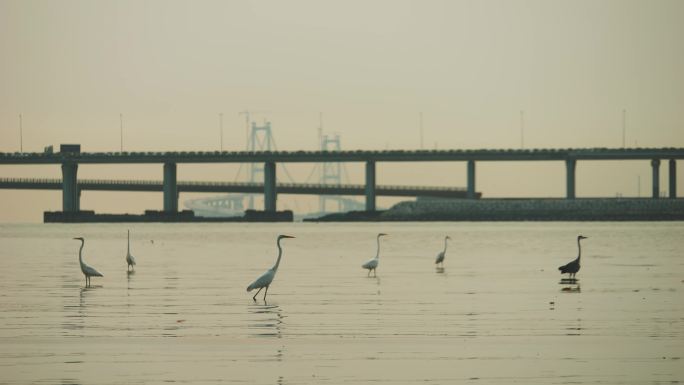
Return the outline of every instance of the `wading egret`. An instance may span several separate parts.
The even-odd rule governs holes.
[[[131,255],[130,250],[130,230],[128,230],[128,246],[126,259],[127,265],[127,270],[133,269],[134,271],[134,265],[136,265],[136,261],[135,258]]]
[[[374,275],[375,278],[376,274],[376,269],[379,263],[380,243],[380,237],[388,235],[384,233],[379,233],[377,236],[377,251],[376,256],[368,261],[362,265],[362,268],[367,269],[368,269],[368,276],[370,276],[370,272],[373,271]]]
[[[581,246],[580,241],[587,238],[587,237],[580,235],[577,237],[578,251],[578,257],[571,262],[565,265],[558,268],[562,274],[569,274],[569,277],[573,279],[575,278],[575,274],[580,270]]]
[[[444,250],[437,255],[435,262],[435,264],[441,264],[442,268],[443,266],[443,262],[445,258],[445,254],[447,249],[447,240],[448,240],[452,239],[448,236],[446,236],[444,240]]]
[[[255,295],[254,294],[253,300],[256,301],[256,297],[259,293],[264,287],[266,288],[264,296],[264,300],[265,302],[268,289],[274,278],[281,260],[282,252],[282,248],[280,244],[281,239],[286,238],[296,238],[288,235],[279,235],[277,239],[278,255],[277,260],[274,266],[268,270],[247,287],[247,292],[251,291],[258,288],[259,289]]]
[[[81,269],[86,279],[86,286],[90,286],[90,277],[95,276],[102,277],[103,275],[95,269],[93,267],[89,266],[83,262],[82,256],[82,252],[84,245],[84,238],[80,237],[72,238],[81,241],[81,245],[79,251],[79,261]]]

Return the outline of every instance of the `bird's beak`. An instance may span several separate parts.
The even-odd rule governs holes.
[[[297,237],[287,235],[283,235],[283,238],[295,238]]]

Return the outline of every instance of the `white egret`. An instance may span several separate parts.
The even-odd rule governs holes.
[[[561,272],[561,274],[568,274],[571,279],[575,279],[575,275],[580,269],[581,247],[580,240],[589,238],[582,235],[577,236],[578,252],[578,257],[571,262],[565,265],[558,268]]]
[[[368,261],[362,265],[362,268],[367,269],[368,269],[368,276],[370,276],[370,272],[373,271],[374,275],[375,278],[376,274],[376,269],[379,263],[380,241],[380,237],[388,235],[384,233],[379,233],[377,236],[377,251],[376,256]]]
[[[446,236],[444,240],[444,250],[437,255],[435,262],[435,264],[441,264],[442,268],[443,266],[443,262],[445,258],[445,254],[447,249],[447,240],[451,240],[452,239],[448,236]]]
[[[136,265],[136,261],[135,258],[131,255],[130,250],[130,230],[128,230],[128,244],[126,260],[127,264],[127,270],[133,269],[134,271],[134,265]]]
[[[86,279],[86,286],[90,286],[90,277],[94,276],[101,277],[104,275],[102,274],[92,267],[84,263],[82,257],[82,252],[84,245],[84,238],[80,237],[72,238],[81,241],[81,245],[79,251],[79,261],[81,269]]]
[[[278,255],[277,260],[274,266],[268,270],[259,277],[247,287],[247,292],[251,291],[258,288],[259,289],[255,295],[254,294],[253,300],[256,301],[256,297],[265,286],[266,290],[264,296],[264,300],[265,302],[268,289],[274,278],[280,263],[282,254],[282,248],[280,244],[281,239],[286,238],[296,238],[288,235],[279,235],[277,239]]]

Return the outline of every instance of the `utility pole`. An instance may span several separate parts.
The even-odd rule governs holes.
[[[239,111],[238,115],[245,115],[245,125],[246,149],[248,152],[250,145],[250,137],[249,133],[250,127],[250,114],[249,110],[245,110],[240,112]]]
[[[627,120],[626,113],[626,109],[623,109],[622,112],[622,147],[625,148],[626,144],[626,118]]]
[[[22,114],[19,114],[20,138],[20,152],[23,153],[23,119]]]
[[[524,149],[524,130],[525,126],[524,115],[524,110],[521,110],[520,113],[520,135],[521,145],[521,149]]]
[[[323,144],[322,140],[323,135],[322,134],[323,127],[322,112],[319,112],[319,118],[318,137],[318,142],[319,150],[323,150],[322,145]]]
[[[219,113],[219,119],[220,137],[220,150],[223,151],[223,113]]]
[[[123,116],[121,112],[120,115],[120,152],[123,152]]]
[[[423,114],[421,111],[419,114],[419,122],[420,142],[420,148],[421,150],[424,149],[424,140],[423,121]]]

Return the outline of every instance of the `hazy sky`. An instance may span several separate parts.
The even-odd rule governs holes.
[[[16,1],[0,0],[0,152],[19,151],[19,114],[23,115],[23,150],[40,152],[46,144],[81,143],[84,151],[115,151],[119,149],[119,114],[123,113],[125,150],[214,150],[220,148],[218,114],[224,113],[224,149],[237,150],[245,147],[245,123],[239,111],[252,109],[255,121],[271,120],[279,150],[315,149],[320,112],[325,132],[340,133],[344,149],[419,148],[419,112],[423,113],[425,147],[434,148],[520,148],[520,110],[524,110],[524,147],[618,147],[622,145],[622,110],[627,110],[627,145],[646,147],[684,147],[684,1],[552,1],[407,1],[399,0],[367,1]],[[565,175],[563,163],[479,163],[477,188],[486,196],[563,196]],[[577,196],[636,196],[641,178],[641,195],[650,193],[650,167],[648,162],[579,162]],[[379,164],[378,183],[390,184],[465,185],[465,164],[459,163],[405,165]],[[60,192],[0,191],[0,218],[5,221],[40,221],[42,211],[62,209]],[[161,193],[83,193],[82,207],[100,212],[139,212],[162,207]],[[161,178],[161,166],[81,166],[80,178]],[[234,180],[238,169],[235,165],[179,166],[179,180]],[[0,176],[61,177],[59,166],[0,167]],[[316,207],[313,198],[279,197],[279,208],[306,209]],[[312,164],[287,167],[296,179],[303,181],[309,175]],[[361,164],[348,164],[351,182],[362,182]],[[679,193],[684,195],[684,164],[679,164]],[[662,167],[662,184],[665,191],[667,169]]]

